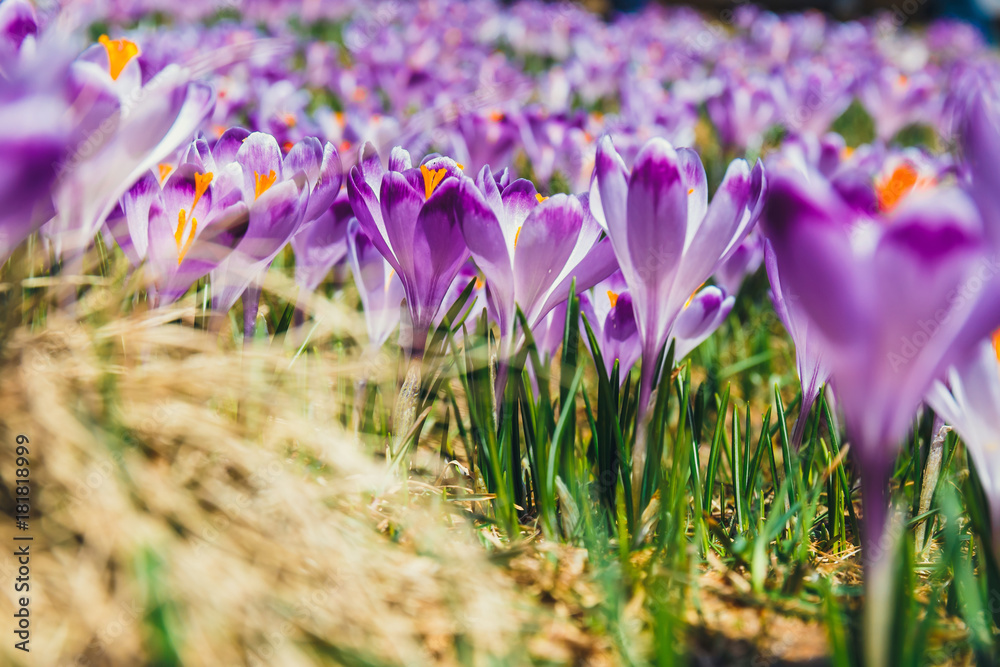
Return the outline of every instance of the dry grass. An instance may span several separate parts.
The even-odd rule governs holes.
[[[432,495],[404,494],[340,426],[331,385],[338,372],[335,362],[318,356],[301,357],[288,371],[289,354],[264,350],[243,356],[205,333],[139,314],[99,329],[50,315],[45,329],[34,334],[20,328],[7,342],[0,367],[0,473],[4,505],[3,540],[13,545],[12,477],[16,434],[28,436],[31,450],[31,664],[43,665],[442,664],[486,664],[490,658],[515,664],[525,658],[522,637],[537,623],[529,601],[488,558],[470,525]],[[0,663],[29,663],[7,640],[0,645]],[[15,600],[13,587],[4,585],[0,615],[10,620]],[[9,549],[0,558],[5,582],[16,567]]]

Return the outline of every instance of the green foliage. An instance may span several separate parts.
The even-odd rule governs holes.
[[[849,106],[831,125],[831,130],[843,136],[847,145],[853,147],[873,142],[875,138],[875,126],[872,117],[861,103],[856,98]]]

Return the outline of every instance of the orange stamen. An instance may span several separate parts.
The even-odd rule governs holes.
[[[195,184],[195,193],[193,202],[191,207],[192,213],[202,197],[204,195],[213,179],[213,172],[208,172],[203,174],[195,172],[194,176]]]
[[[257,199],[273,185],[276,179],[276,175],[274,170],[270,170],[268,176],[263,176],[255,171],[255,200]]]
[[[696,190],[694,188],[690,188],[687,193],[689,195],[694,194],[692,193]]]
[[[427,166],[422,164],[420,170],[423,177],[425,188],[425,198],[429,198],[444,179],[447,173],[445,168],[434,170],[429,169]]]
[[[996,330],[992,337],[993,346],[997,357],[998,363],[1000,363],[1000,329]]]
[[[522,227],[519,226],[515,232],[514,247],[516,249],[520,232]]]
[[[182,243],[183,233],[186,226],[186,210],[180,209],[178,217],[178,225],[174,236],[178,251],[178,265],[180,265],[193,243],[197,228],[197,220],[193,216],[191,219],[191,229],[186,240]]]
[[[173,166],[169,164],[165,163],[158,164],[159,176],[159,180],[161,184],[162,184],[173,170]]]
[[[891,175],[880,184],[876,185],[876,191],[880,210],[886,212],[892,211],[917,183],[918,177],[917,171],[907,163],[903,163],[895,169]]]
[[[109,74],[113,80],[117,80],[123,70],[132,58],[136,57],[140,52],[136,44],[128,39],[110,40],[107,35],[101,35],[98,40],[105,48],[108,56],[109,64]]]
[[[296,116],[291,113],[287,113],[283,115],[282,119],[286,126],[290,128],[294,128],[297,122]]]
[[[489,117],[491,121],[495,122],[499,122],[505,119],[505,115],[502,111],[494,110],[489,113]]]
[[[344,140],[339,146],[339,153],[345,153],[350,151],[352,145],[350,141]]]
[[[610,304],[612,308],[616,307],[619,298],[619,294],[616,293],[608,289],[607,294]]]
[[[542,194],[536,193],[536,198],[539,203],[540,203],[548,199],[549,198],[541,195]]]

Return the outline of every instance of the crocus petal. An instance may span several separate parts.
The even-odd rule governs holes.
[[[306,222],[290,240],[296,258],[295,271],[296,282],[307,291],[314,291],[333,267],[347,256],[347,224],[353,217],[353,211],[345,194],[339,198],[328,210],[313,221]]]
[[[234,250],[212,273],[212,292],[213,310],[226,313],[254,279],[268,267],[271,262],[301,223],[308,202],[308,188],[305,181],[287,180],[274,185],[261,195],[250,208],[247,233]]]
[[[102,230],[104,241],[109,247],[113,244],[117,244],[121,249],[132,267],[137,267],[142,261],[135,249],[125,214],[120,206],[115,208],[106,220]]]
[[[420,209],[413,236],[412,249],[414,285],[408,292],[419,290],[423,303],[418,303],[414,327],[425,327],[440,306],[446,292],[463,264],[469,256],[460,228],[457,209],[461,202],[458,179],[446,179]]]
[[[490,169],[489,165],[484,165],[480,171],[476,178],[476,184],[498,221],[504,216],[504,211],[500,188]]]
[[[751,169],[744,160],[734,160],[730,165],[724,178],[714,196],[703,221],[689,237],[682,273],[686,279],[684,284],[678,285],[677,297],[686,299],[692,290],[714,272],[749,232],[754,221],[749,207],[754,201],[754,187]]]
[[[380,192],[382,178],[385,172],[376,149],[370,142],[366,142],[360,150],[357,165],[361,175],[365,181],[374,192]]]
[[[380,202],[377,195],[365,180],[359,168],[355,166],[350,171],[347,181],[347,192],[354,212],[366,235],[398,273],[401,268],[388,239],[382,214]]]
[[[539,203],[538,195],[533,183],[525,179],[517,179],[509,184],[501,193],[501,200],[503,204],[503,214],[499,218],[504,237],[509,251],[513,252],[519,229],[523,226],[528,215]]]
[[[675,341],[675,361],[683,359],[714,332],[723,322],[729,314],[735,302],[735,297],[726,295],[720,288],[710,286],[699,291],[677,318],[673,333]]]
[[[402,276],[413,275],[415,264],[413,246],[418,215],[425,202],[423,193],[414,190],[401,173],[389,171],[382,178],[381,192],[379,198],[382,219],[384,220],[386,238],[394,253]]]
[[[410,153],[400,146],[395,146],[391,151],[388,163],[388,167],[390,171],[402,172],[412,168],[412,162]]]
[[[397,273],[391,269],[379,251],[372,243],[355,219],[349,223],[347,235],[349,260],[362,301],[370,343],[375,347],[381,347],[399,324],[401,310],[400,304],[404,297],[403,288]]]
[[[161,189],[155,176],[151,172],[147,172],[145,176],[139,179],[132,188],[128,190],[122,198],[121,203],[135,255],[140,261],[146,257],[149,240],[149,223],[150,207],[155,200],[159,200],[161,212],[163,208]]]
[[[632,294],[637,306],[637,318],[644,344],[659,347],[667,334],[669,314],[665,309],[653,310],[647,306],[667,299],[683,253],[687,228],[687,190],[678,166],[676,152],[666,141],[654,139],[648,142],[640,152],[630,178],[628,194],[628,217],[629,221],[627,250],[634,273]],[[614,240],[613,224],[610,215],[608,220]]]
[[[238,151],[250,134],[249,130],[240,127],[233,127],[226,130],[218,139],[212,149],[213,158],[219,166],[235,162]]]
[[[639,337],[638,324],[635,317],[631,296],[626,292],[619,295],[615,305],[610,310],[603,325],[604,349],[603,354],[607,372],[613,371],[614,361],[618,359],[619,365],[620,381],[623,382],[632,367],[640,356],[641,348]]]
[[[583,212],[579,200],[565,195],[555,195],[537,206],[528,216],[520,232],[514,256],[514,274],[515,292],[530,326],[542,315],[538,310],[543,304],[539,302],[558,277],[559,268],[569,259],[583,223]]]
[[[971,192],[982,213],[984,226],[994,248],[1000,249],[1000,189],[995,187],[996,179],[995,166],[1000,155],[1000,130],[995,122],[996,115],[990,108],[983,94],[977,93],[970,99],[962,127],[962,144],[964,156],[970,173],[972,185]]]
[[[502,335],[509,335],[513,330],[514,300],[514,281],[511,258],[508,252],[499,221],[481,193],[469,180],[463,180],[460,184],[459,222],[465,242],[477,265],[486,277],[486,285],[498,318]]]
[[[244,180],[243,186],[244,198],[246,202],[253,202],[259,197],[266,193],[268,188],[284,180],[283,173],[281,151],[275,138],[268,134],[260,132],[254,132],[244,140],[236,156],[236,162],[242,167]]]
[[[677,152],[677,160],[688,192],[688,236],[692,237],[704,219],[708,209],[708,196],[707,177],[700,157],[694,150],[687,148],[679,148]]]
[[[610,137],[606,136],[599,141],[595,164],[595,172],[600,204],[606,229],[611,239],[623,273],[630,284],[635,284],[636,274],[629,248],[628,205],[628,173],[624,163],[612,144]]]
[[[330,208],[340,191],[343,184],[343,169],[340,156],[332,144],[328,142],[324,145],[322,162],[316,180],[310,179],[312,187],[307,210],[305,216],[305,220],[312,220]]]
[[[783,286],[788,286],[784,297],[802,304],[809,316],[831,341],[844,342],[867,336],[871,326],[873,276],[863,275],[866,271],[855,267],[846,221],[850,220],[850,212],[830,190],[819,183],[809,184],[794,175],[786,174],[771,183],[761,218],[781,269]]]

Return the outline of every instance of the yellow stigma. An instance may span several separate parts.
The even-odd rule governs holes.
[[[485,284],[485,283],[482,278],[481,278],[477,276],[474,287],[474,289],[478,290],[482,289]]]
[[[107,35],[101,35],[98,40],[106,49],[109,61],[109,72],[112,79],[116,81],[122,71],[131,59],[139,55],[140,51],[135,43],[126,39],[110,40]]]
[[[444,179],[448,171],[444,168],[433,170],[429,169],[426,165],[422,164],[420,170],[423,177],[425,188],[425,198],[428,199]]]
[[[255,180],[255,201],[274,184],[276,177],[275,170],[270,170],[268,176],[263,176],[257,172],[254,172]]]
[[[203,195],[204,195],[213,179],[213,172],[208,172],[203,174],[195,172],[194,176],[195,184],[195,193],[193,202],[191,207],[192,213]]]
[[[687,193],[689,195],[693,194],[695,190],[694,188],[690,188]]]
[[[515,232],[514,244],[513,244],[515,249],[516,249],[520,232],[522,227],[520,225]]]
[[[840,156],[842,160],[846,160],[852,157],[855,150],[854,148],[849,146],[845,146],[841,151],[841,155]]]
[[[616,307],[618,299],[619,299],[619,295],[611,290],[607,290],[607,294],[611,307],[614,308]]]
[[[180,209],[178,217],[178,225],[174,236],[178,251],[178,265],[180,265],[193,242],[197,228],[197,220],[192,216],[190,221],[191,223],[191,229],[186,240],[182,242],[184,230],[186,226],[186,210]]]
[[[536,198],[539,203],[540,203],[548,199],[548,197],[543,196],[540,194],[536,193]]]
[[[395,274],[395,269],[391,268],[390,267],[390,271],[385,280],[384,290],[387,294],[390,287],[392,278]]]
[[[161,185],[173,170],[173,166],[169,164],[165,163],[158,164],[159,174],[159,178]]]
[[[297,117],[292,113],[287,113],[283,115],[282,120],[286,126],[290,128],[294,128],[297,123]]]
[[[459,169],[464,171],[465,167],[464,165],[460,163],[456,163],[456,165]]]
[[[993,344],[995,353],[996,353],[998,364],[1000,364],[1000,329],[994,332],[992,339]]]

